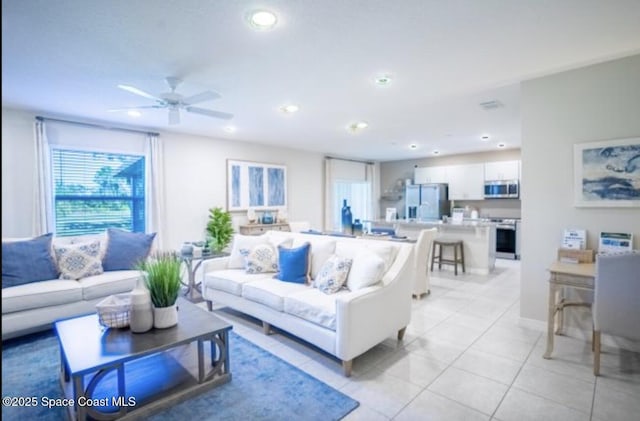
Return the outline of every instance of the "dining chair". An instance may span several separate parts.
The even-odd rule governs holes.
[[[640,341],[640,306],[638,302],[640,295],[640,251],[633,251],[597,256],[596,262],[596,272],[594,282],[594,297],[592,309],[593,325],[594,375],[598,376],[600,372],[601,333]]]

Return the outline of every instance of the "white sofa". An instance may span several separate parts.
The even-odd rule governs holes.
[[[292,238],[294,247],[308,241],[311,245],[311,273],[317,272],[322,262],[318,260],[319,249],[326,249],[326,243],[335,242],[334,254],[344,257],[351,257],[363,251],[377,253],[385,259],[385,269],[380,282],[375,285],[352,291],[345,288],[334,294],[326,294],[310,285],[284,282],[273,278],[274,273],[260,274],[247,274],[244,269],[229,268],[229,257],[207,260],[203,266],[202,292],[210,311],[213,304],[226,306],[252,316],[262,321],[265,333],[269,333],[271,325],[295,335],[333,355],[341,360],[345,376],[350,376],[353,359],[391,336],[397,336],[400,341],[410,320],[412,292],[415,274],[414,255],[414,244],[379,240],[346,238],[271,231],[263,236],[274,244]]]
[[[76,280],[54,279],[14,286],[2,289],[2,336],[3,340],[51,328],[53,322],[60,319],[96,312],[95,305],[107,296],[131,291],[136,285],[140,276],[140,272],[136,270],[117,270]],[[101,246],[104,251],[104,235],[68,238],[54,238],[53,242],[59,244],[69,243],[71,241],[80,242],[84,240],[100,238],[102,242]],[[2,241],[14,241],[20,239],[3,239]]]

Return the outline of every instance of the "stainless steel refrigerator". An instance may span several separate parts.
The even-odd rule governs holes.
[[[417,213],[417,218],[421,220],[439,220],[446,215],[448,216],[450,211],[450,203],[448,199],[448,184],[422,184],[420,187],[420,204]]]

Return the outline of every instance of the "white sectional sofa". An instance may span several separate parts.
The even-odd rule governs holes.
[[[136,270],[114,270],[76,280],[58,279],[53,279],[27,283],[2,289],[2,336],[3,340],[50,328],[55,320],[91,313],[96,311],[95,305],[107,296],[131,291],[136,285],[140,276],[140,272]],[[97,236],[54,238],[53,244],[67,244],[71,242],[81,242],[90,239],[101,239],[103,249],[106,235]],[[4,243],[22,239],[3,239]],[[24,264],[31,263],[25,260]]]
[[[381,280],[374,285],[351,291],[345,288],[333,294],[327,294],[310,285],[285,282],[273,278],[273,273],[249,274],[242,268],[230,264],[231,257],[208,260],[204,263],[202,291],[210,311],[213,304],[226,306],[252,316],[262,321],[264,330],[268,335],[271,325],[283,329],[341,359],[345,376],[350,376],[353,359],[391,336],[401,339],[410,320],[412,291],[415,274],[414,244],[380,240],[346,238],[271,231],[260,237],[275,244],[292,238],[294,247],[309,241],[311,245],[311,273],[315,276],[330,254],[351,258],[368,253],[378,254],[384,261],[384,269],[381,273]]]

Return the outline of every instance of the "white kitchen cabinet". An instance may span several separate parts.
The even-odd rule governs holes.
[[[488,162],[484,164],[484,180],[487,181],[510,180],[519,180],[519,173],[520,161],[514,160],[515,161],[510,161]]]
[[[447,183],[447,166],[437,166],[435,167],[416,167],[414,171],[414,183],[417,184],[440,183]]]
[[[450,200],[484,200],[484,164],[480,163],[478,164],[455,165],[447,167],[448,191]]]

